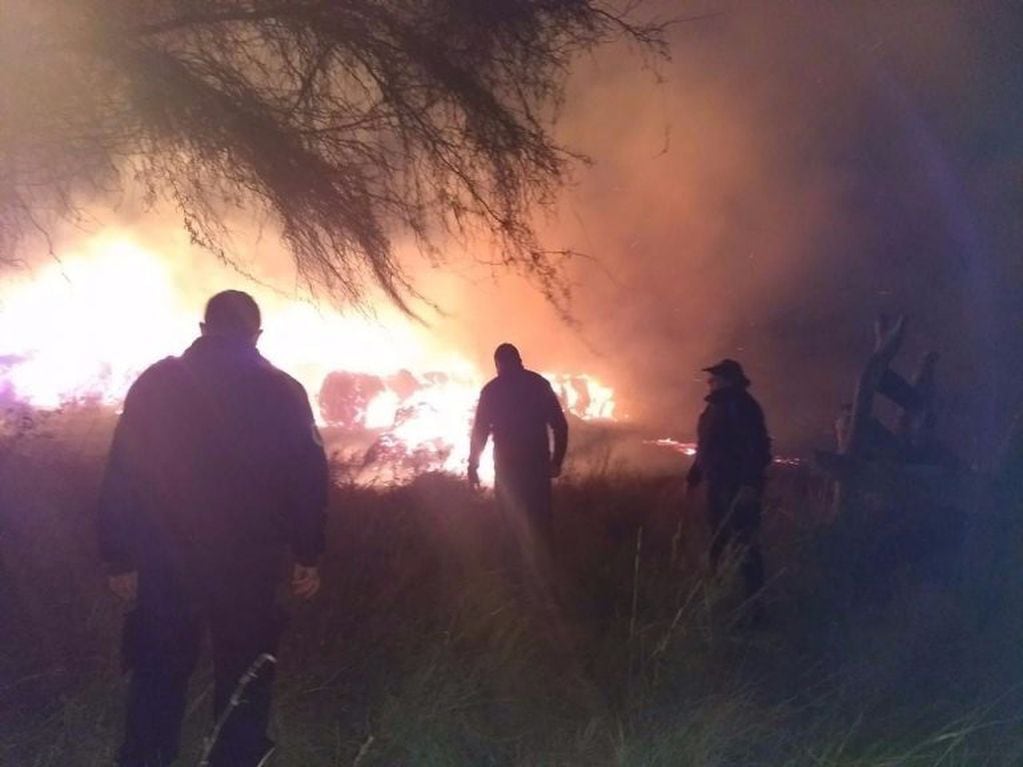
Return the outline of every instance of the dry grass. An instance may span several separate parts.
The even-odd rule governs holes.
[[[274,734],[282,747],[277,766],[312,767],[323,765],[766,765],[1014,765],[1023,760],[1019,722],[1023,601],[1019,563],[1021,527],[1015,507],[987,508],[944,537],[906,525],[878,527],[858,519],[827,521],[821,483],[790,471],[775,478],[764,531],[769,577],[767,626],[749,630],[732,578],[707,579],[702,567],[706,536],[696,509],[687,507],[677,478],[604,474],[562,482],[557,492],[557,564],[543,599],[509,581],[501,567],[501,531],[489,502],[450,477],[427,474],[408,486],[378,489],[336,488],[332,498],[324,593],[311,605],[291,604],[292,624],[281,652]],[[0,765],[109,765],[119,736],[123,683],[117,668],[118,609],[104,593],[90,533],[92,503],[108,432],[104,424],[87,429],[21,436],[0,469],[0,598],[3,615],[0,660]],[[181,764],[195,764],[209,720],[209,673],[196,674]],[[927,529],[946,524],[936,511]]]

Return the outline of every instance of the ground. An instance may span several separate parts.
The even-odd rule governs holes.
[[[273,732],[281,766],[360,765],[1012,765],[1023,763],[1023,668],[1017,646],[1023,631],[1020,514],[1007,499],[965,511],[870,508],[838,520],[830,518],[827,483],[806,468],[776,469],[770,485],[764,532],[769,577],[766,623],[753,627],[730,573],[711,579],[705,571],[706,536],[696,499],[686,499],[680,476],[599,472],[568,477],[557,486],[557,573],[542,597],[510,580],[499,555],[501,533],[489,497],[475,494],[458,478],[430,473],[402,487],[337,486],[332,493],[323,592],[311,604],[286,603],[292,619],[280,660]],[[106,593],[92,535],[93,507],[112,418],[77,418],[71,413],[0,444],[0,765],[109,765],[118,742],[124,689],[117,651],[121,607]],[[196,764],[209,721],[210,675],[205,667],[195,677],[180,764]]]

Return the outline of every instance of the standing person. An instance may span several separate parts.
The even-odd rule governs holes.
[[[765,471],[771,461],[771,446],[762,409],[747,389],[751,384],[739,363],[730,359],[726,359],[704,370],[709,374],[707,404],[699,419],[697,452],[687,476],[687,484],[691,489],[706,481],[708,519],[712,532],[710,552],[711,567],[715,570],[725,549],[732,543],[743,547],[741,569],[748,598],[757,595],[764,585],[764,566],[758,538],[761,516],[761,500],[765,482]]]
[[[325,456],[303,386],[265,360],[255,348],[262,327],[258,305],[246,292],[224,291],[208,300],[199,338],[179,357],[169,357],[148,368],[131,387],[116,429],[101,493],[98,522],[101,552],[108,567],[111,590],[134,606],[125,622],[123,653],[131,675],[125,736],[118,763],[122,767],[166,767],[176,758],[188,679],[196,663],[203,629],[211,633],[215,676],[214,715],[218,721],[226,714],[210,759],[216,767],[264,765],[274,746],[266,736],[271,692],[271,671],[282,621],[274,598],[289,546],[294,559],[291,589],[300,598],[311,598],[319,588],[318,561],[324,546],[324,515],[328,477]],[[257,673],[244,687],[242,704],[228,709],[230,699],[249,670]]]
[[[560,475],[567,447],[568,425],[560,404],[549,382],[539,374],[524,368],[519,352],[512,344],[502,342],[493,354],[498,375],[482,388],[471,433],[468,473],[470,482],[474,487],[479,485],[478,469],[480,456],[489,436],[494,434],[495,492],[500,513],[518,542],[519,556],[542,569],[547,565],[552,531],[552,497],[551,480]],[[553,433],[553,454],[550,437]]]

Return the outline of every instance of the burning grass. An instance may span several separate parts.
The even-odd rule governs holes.
[[[292,624],[282,651],[274,729],[283,750],[278,765],[848,765],[1019,764],[1023,754],[1018,717],[1023,677],[1018,654],[1023,598],[1018,562],[1021,523],[1010,508],[973,517],[955,541],[933,537],[921,546],[902,546],[907,536],[852,520],[828,521],[825,488],[801,469],[777,467],[763,534],[770,573],[767,626],[751,630],[729,578],[706,579],[702,559],[706,534],[695,508],[684,499],[679,477],[600,472],[563,481],[557,491],[558,568],[548,600],[526,599],[500,568],[500,534],[489,501],[450,476],[430,473],[398,487],[337,486],[332,495],[324,593],[311,605],[290,604]],[[4,614],[0,658],[0,764],[24,766],[108,764],[118,741],[123,691],[117,660],[118,608],[105,593],[92,542],[90,513],[111,421],[72,420],[56,429],[46,423],[5,443],[0,470],[0,596]],[[195,763],[209,718],[209,673],[201,670],[194,681],[181,764]]]

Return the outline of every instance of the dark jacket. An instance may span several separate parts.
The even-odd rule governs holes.
[[[709,484],[759,487],[763,485],[765,471],[771,461],[771,446],[762,408],[744,387],[733,386],[714,391],[706,397],[707,404],[699,419],[697,452],[687,478],[692,486],[705,479]]]
[[[99,504],[100,552],[114,574],[162,563],[175,570],[202,565],[207,574],[234,573],[241,577],[278,565],[289,545],[299,563],[314,565],[324,547],[324,517],[328,479],[326,459],[305,391],[299,383],[270,364],[252,346],[221,337],[200,337],[182,356],[166,358],[147,369],[130,388],[114,437]]]
[[[500,474],[504,470],[535,470],[549,476],[551,462],[561,465],[567,448],[568,425],[560,404],[550,384],[544,377],[530,370],[520,369],[505,372],[488,382],[482,390],[476,412],[471,439],[471,460],[477,460],[489,435],[493,433],[496,471]],[[553,432],[554,444],[552,457],[548,428]]]

